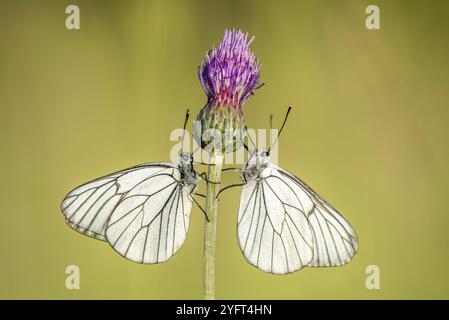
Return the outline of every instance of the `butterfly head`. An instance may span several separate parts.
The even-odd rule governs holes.
[[[270,161],[269,151],[263,148],[257,149],[252,152],[249,157],[243,169],[243,177],[245,181],[259,177],[261,171],[267,167]]]
[[[178,167],[181,173],[181,178],[185,184],[196,184],[197,180],[198,179],[195,171],[193,167],[193,157],[190,153],[186,152],[182,152],[180,157],[179,158],[178,163]]]

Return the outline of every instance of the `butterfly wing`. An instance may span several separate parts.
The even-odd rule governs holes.
[[[304,207],[304,211],[307,215],[312,232],[314,241],[313,252],[313,258],[309,265],[313,267],[319,267],[340,266],[349,262],[358,250],[358,242],[356,233],[347,220],[332,206],[327,202],[303,181],[285,170],[273,165],[273,175],[286,182],[303,201]]]
[[[149,163],[137,166],[113,173],[86,183],[76,188],[66,195],[61,204],[61,210],[65,217],[68,225],[75,230],[87,236],[106,241],[105,234],[106,225],[114,209],[122,197],[141,181],[163,170],[173,168],[173,164],[169,163]]]
[[[185,240],[189,225],[190,214],[193,201],[192,193],[197,185],[185,185],[181,180],[181,175],[179,170],[175,168],[168,168],[143,179],[124,195],[112,213],[106,227],[106,239],[117,252],[128,259],[140,263],[158,263],[166,261],[177,252]]]
[[[300,269],[306,266],[313,260],[313,236],[305,214],[301,211],[300,206],[293,191],[282,181],[268,174],[266,178],[250,180],[242,189],[237,228],[239,245],[246,259],[253,265],[264,271],[279,274],[286,274]]]
[[[330,205],[325,201],[301,180],[288,172],[271,164],[262,171],[258,179],[252,179],[243,187],[241,196],[238,221],[238,236],[240,248],[249,262],[263,271],[279,274],[286,274],[300,269],[306,266],[338,266],[347,263],[357,251],[357,240],[355,232],[346,220]]]

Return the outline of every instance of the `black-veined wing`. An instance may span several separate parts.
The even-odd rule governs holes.
[[[313,254],[313,258],[309,265],[313,267],[319,267],[340,266],[349,262],[358,250],[358,242],[356,232],[345,218],[331,205],[326,201],[304,182],[296,176],[281,168],[272,165],[273,170],[272,175],[277,177],[292,189],[302,202],[304,209],[307,215],[314,239]]]
[[[106,241],[105,234],[106,224],[112,212],[124,194],[130,190],[141,181],[163,170],[174,168],[172,163],[148,163],[122,170],[102,177],[86,183],[74,189],[66,195],[61,204],[61,210],[64,215],[69,226],[84,235]]]
[[[289,273],[300,269],[306,266],[335,266],[347,263],[357,251],[357,241],[354,230],[345,219],[301,180],[282,169],[271,164],[263,170],[258,178],[249,180],[242,190],[238,221],[238,235],[240,248],[249,262],[263,271],[279,274]]]
[[[238,235],[239,245],[246,259],[253,265],[264,271],[279,274],[289,273],[300,269],[308,265],[313,257],[313,237],[306,216],[300,209],[300,204],[293,191],[276,177],[263,179],[252,179],[245,184],[242,190],[238,219]]]
[[[177,252],[184,242],[187,234],[193,200],[192,194],[196,186],[195,184],[184,184],[181,180],[180,170],[168,169],[159,172],[142,181],[125,194],[112,213],[107,225],[105,234],[108,241],[115,250],[123,256],[133,261],[141,263],[158,263],[166,261]]]
[[[69,226],[81,233],[88,236],[109,242],[116,251],[130,260],[141,263],[157,263],[166,261],[181,247],[185,240],[189,225],[190,214],[193,200],[192,193],[196,187],[195,180],[189,179],[189,183],[184,183],[180,170],[177,166],[171,163],[148,163],[120,171],[97,179],[77,187],[66,196],[61,205],[61,209]],[[195,177],[195,172],[186,172],[190,174]]]

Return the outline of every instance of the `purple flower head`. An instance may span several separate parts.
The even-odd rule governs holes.
[[[248,42],[248,35],[239,30],[225,30],[224,36],[219,46],[208,52],[198,71],[201,84],[205,91],[208,98],[208,106],[218,106],[225,105],[240,110],[243,105],[256,88],[259,78],[259,73],[260,65],[254,54],[250,51],[249,46],[255,38],[253,36]]]

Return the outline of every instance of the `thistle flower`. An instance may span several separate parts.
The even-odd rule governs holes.
[[[201,84],[207,96],[207,102],[204,108],[199,112],[197,125],[201,125],[201,128],[196,128],[195,139],[204,149],[208,144],[203,135],[208,129],[217,129],[221,134],[221,152],[234,152],[241,144],[241,139],[236,137],[236,130],[245,130],[245,122],[243,116],[242,107],[257,88],[260,65],[254,54],[250,51],[249,46],[255,38],[253,36],[248,42],[248,35],[239,30],[225,30],[224,36],[219,46],[211,50],[207,53],[203,62],[199,68],[198,73]]]

